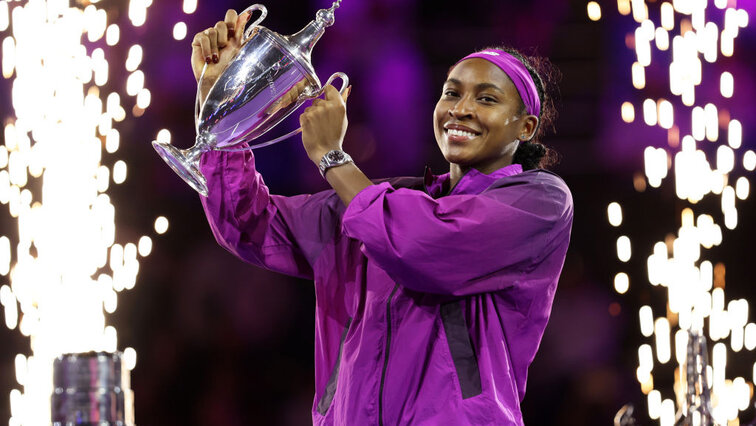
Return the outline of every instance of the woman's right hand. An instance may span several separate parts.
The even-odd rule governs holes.
[[[231,60],[235,57],[241,47],[245,26],[251,16],[250,12],[240,15],[234,10],[228,10],[224,21],[218,21],[214,26],[196,34],[193,40],[191,62],[195,78],[199,82],[203,67],[208,64],[203,79],[203,89],[211,87]]]

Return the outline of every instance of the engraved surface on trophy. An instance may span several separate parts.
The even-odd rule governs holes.
[[[199,170],[199,159],[202,153],[212,150],[239,151],[258,148],[282,141],[301,132],[301,128],[269,141],[247,146],[239,146],[257,139],[279,123],[305,102],[321,95],[325,87],[338,78],[342,80],[341,93],[345,91],[349,84],[348,77],[342,73],[336,73],[330,76],[325,85],[321,84],[311,64],[311,50],[329,25],[334,24],[334,12],[342,0],[337,0],[330,8],[317,11],[316,18],[295,35],[283,36],[259,25],[268,13],[264,5],[256,4],[242,12],[261,11],[261,16],[245,30],[243,42],[239,52],[229,64],[209,91],[204,104],[200,105],[200,90],[205,70],[199,80],[195,115],[197,138],[194,146],[184,150],[175,147],[168,143],[153,142],[153,146],[166,163],[193,188],[203,195],[207,196],[206,180]]]

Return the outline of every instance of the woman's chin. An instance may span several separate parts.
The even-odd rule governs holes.
[[[463,152],[446,152],[444,155],[446,161],[452,164],[464,165],[470,162],[470,157]]]

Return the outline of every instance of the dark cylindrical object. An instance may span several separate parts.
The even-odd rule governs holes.
[[[95,426],[134,426],[133,392],[130,388],[130,374],[123,365],[122,353],[90,352],[86,353],[60,355],[54,362],[53,373],[54,377],[52,401],[52,426],[90,425]]]

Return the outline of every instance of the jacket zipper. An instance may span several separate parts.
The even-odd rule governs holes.
[[[383,393],[385,381],[385,377],[389,359],[389,355],[391,338],[391,301],[400,285],[396,284],[388,299],[386,307],[386,319],[387,327],[384,363],[382,371],[379,389],[379,399],[378,403],[379,407],[379,425],[383,426]]]

